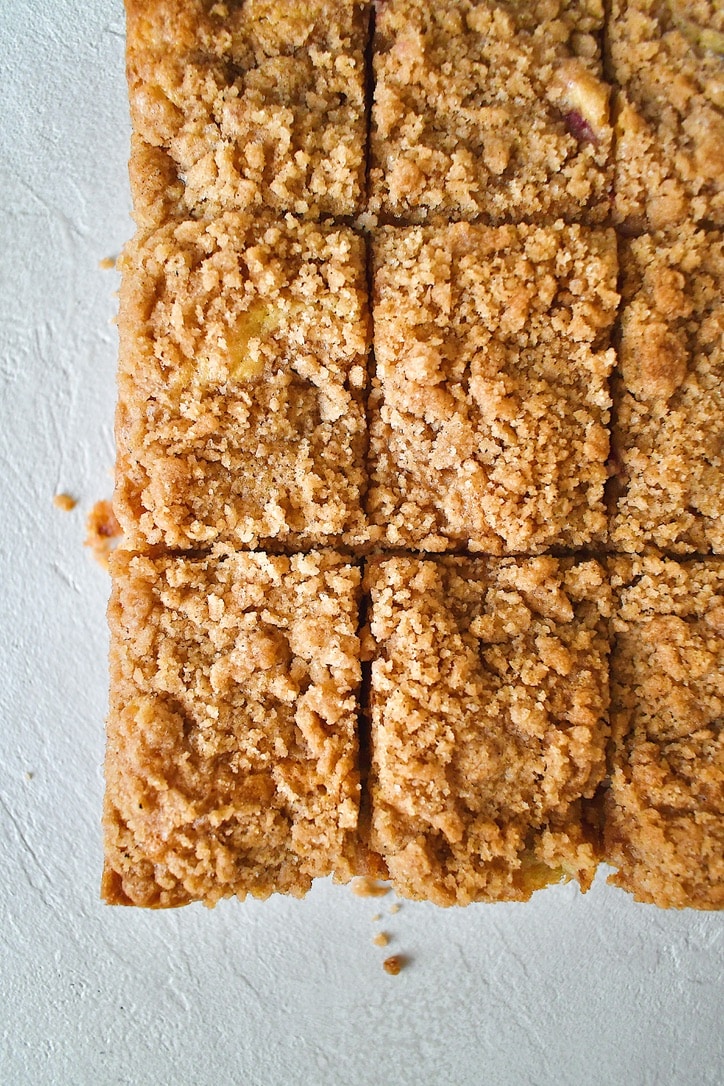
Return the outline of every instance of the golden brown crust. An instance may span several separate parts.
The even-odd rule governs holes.
[[[675,908],[721,909],[724,905],[724,738],[721,730],[724,701],[724,563],[715,559],[684,564],[652,557],[611,560],[611,576],[618,604],[613,618],[611,784],[607,794],[605,814],[605,859],[619,869],[612,881],[635,895],[637,900]]]
[[[596,871],[597,849],[580,804],[592,796],[605,771],[609,591],[604,571],[596,562],[548,558],[495,560],[388,558],[370,564],[364,584],[371,597],[370,627],[362,650],[372,659],[371,700],[372,750],[372,846],[385,858],[396,891],[447,906],[479,900],[526,900],[535,889],[564,877],[575,877],[585,889]]]
[[[162,907],[199,899],[210,905],[227,895],[264,897],[275,891],[303,895],[315,877],[335,872],[339,878],[352,875],[345,857],[357,825],[359,783],[356,729],[360,670],[357,626],[360,571],[329,552],[276,558],[257,553],[218,555],[192,559],[139,556],[122,550],[112,558],[113,592],[109,608],[111,635],[111,695],[106,763],[106,868],[103,890],[107,902]]]
[[[614,438],[615,459],[620,475],[610,541],[615,549],[628,552],[653,547],[672,552],[724,552],[724,309],[720,295],[724,276],[724,245],[720,231],[707,232],[681,227],[675,239],[647,236],[622,244],[623,304],[621,324],[621,382],[617,385]]]
[[[348,536],[358,540],[363,528],[361,497],[365,484],[365,412],[363,400],[369,334],[367,312],[364,242],[346,227],[265,219],[231,211],[209,222],[175,221],[130,243],[121,261],[119,396],[116,430],[118,452],[115,509],[130,548],[142,550],[150,546],[186,549],[223,541],[245,549],[273,540],[302,548]]]
[[[604,540],[606,531],[603,491],[607,475],[609,403],[608,377],[615,361],[609,339],[616,312],[616,247],[613,232],[565,225],[488,227],[461,223],[450,225],[381,229],[374,239],[374,314],[376,371],[370,398],[370,489],[367,506],[371,522],[384,530],[387,544],[433,551],[464,547],[493,554],[534,553],[553,546],[579,547]]]
[[[599,35],[603,24],[602,0],[565,4],[555,0],[495,3],[484,0],[386,0],[378,9],[374,47],[376,85],[372,112],[371,170],[372,208],[417,223],[436,213],[468,220],[482,215],[489,221],[565,218],[570,221],[599,222],[608,216],[610,201],[610,167],[611,131],[608,115],[609,89],[602,79]]]
[[[171,201],[184,209],[187,215],[214,217],[222,211],[268,207],[316,218],[321,214],[352,215],[360,211],[364,196],[365,148],[364,52],[369,5],[361,0],[313,0],[281,6],[273,0],[127,0],[127,64],[132,123],[138,138],[132,160],[135,214],[140,227],[160,224]],[[171,182],[173,193],[148,183],[148,167]],[[147,151],[154,148],[152,165]]]
[[[613,77],[622,88],[617,97],[614,218],[629,231],[663,230],[688,221],[724,225],[724,8],[718,0],[613,0],[609,32]]]

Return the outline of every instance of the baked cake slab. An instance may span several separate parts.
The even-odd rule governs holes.
[[[112,558],[113,592],[109,609],[111,636],[111,702],[107,728],[104,897],[108,902],[160,907],[201,900],[210,905],[228,895],[265,897],[276,891],[302,895],[313,879],[333,872],[349,876],[347,857],[356,832],[359,802],[357,708],[360,668],[357,628],[360,570],[330,552],[274,558],[261,553],[225,554],[192,558],[140,556],[122,550]]]
[[[365,47],[370,5],[356,0],[315,0],[281,4],[276,0],[127,0],[127,58],[131,115],[136,138],[131,166],[135,216],[142,227],[162,222],[171,206],[191,217],[212,217],[226,210],[271,208],[312,218],[324,214],[353,215],[361,211],[365,193]],[[153,185],[153,174],[164,179],[161,185]]]
[[[619,477],[615,487],[616,502],[611,534],[612,548],[627,552],[655,548],[673,553],[724,551],[724,310],[720,291],[724,277],[724,247],[721,231],[697,231],[692,226],[680,228],[675,237],[651,235],[621,242],[623,272],[620,359],[621,379],[614,384],[614,460]]]
[[[348,228],[228,212],[211,221],[176,220],[131,242],[121,260],[119,399],[116,426],[118,452],[115,509],[129,548],[142,550],[150,546],[185,549],[222,542],[247,549],[273,541],[304,549],[363,531],[362,496],[365,486],[366,419],[363,399],[369,339],[364,242]]]
[[[613,232],[559,224],[547,228],[525,225],[494,228],[465,223],[379,230],[373,240],[375,369],[370,398],[370,461],[369,520],[383,531],[388,545],[431,551],[465,548],[492,554],[535,553],[554,546],[579,547],[603,543],[608,527],[603,499],[609,449],[609,377],[616,359],[609,343],[618,303],[616,242]]]
[[[598,859],[597,838],[584,810],[604,776],[607,737],[609,588],[604,569],[597,562],[545,557],[522,560],[392,558],[371,562],[364,581],[371,598],[369,629],[363,648],[371,663],[371,847],[383,856],[398,894],[446,905],[495,900],[524,900],[545,884],[572,876],[586,889],[593,877]]]
[[[641,901],[674,908],[721,909],[724,905],[724,737],[721,726],[724,703],[724,562],[714,559],[684,563],[647,557],[612,560],[611,571],[617,603],[613,617],[611,781],[605,808],[605,859],[618,869],[613,881]]]
[[[302,895],[317,876],[388,875],[399,894],[444,905],[517,900],[564,878],[588,888],[603,857],[616,867],[615,882],[641,900],[667,907],[720,908],[723,903],[721,714],[723,661],[721,609],[722,493],[722,178],[724,174],[724,12],[714,0],[377,0],[128,0],[127,62],[132,126],[130,174],[137,232],[122,258],[115,512],[124,534],[111,566],[111,696],[107,764],[105,900],[155,907],[277,891]]]
[[[371,205],[374,210],[407,222],[422,222],[434,215],[494,222],[564,218],[570,221],[599,222],[609,216],[612,132],[609,122],[609,88],[602,78],[601,39],[604,12],[601,0],[584,0],[575,4],[536,0],[526,3],[494,3],[487,0],[387,0],[377,6],[374,46],[375,89],[372,110],[371,155]]]

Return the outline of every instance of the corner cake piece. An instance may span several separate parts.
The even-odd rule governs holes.
[[[617,383],[614,437],[615,463],[620,474],[616,505],[611,528],[613,548],[631,553],[652,546],[674,552],[724,552],[724,308],[720,297],[724,276],[724,247],[721,232],[698,232],[690,227],[680,229],[673,240],[651,235],[622,244],[623,298],[621,352],[621,380]]]
[[[115,510],[130,549],[143,550],[150,546],[187,549],[222,541],[246,550],[273,541],[299,547],[358,537],[362,526],[361,497],[364,486],[366,356],[369,342],[364,242],[347,228],[300,222],[290,216],[279,223],[231,211],[210,222],[174,222],[131,243],[122,259],[122,282],[119,318],[120,346]]]
[[[587,822],[584,800],[592,797],[605,772],[608,686],[607,667],[610,594],[604,570],[597,562],[545,557],[517,561],[447,558],[430,560],[396,557],[371,563],[364,580],[371,597],[370,632],[363,637],[363,653],[371,660],[371,847],[383,856],[398,893],[448,906],[476,901],[527,900],[535,889],[571,876],[586,890],[595,874],[598,852],[595,832]]]
[[[357,701],[360,673],[358,636],[359,570],[329,552],[273,558],[259,553],[217,555],[194,559],[139,556],[123,551],[113,557],[114,586],[109,611],[111,634],[111,697],[106,764],[106,864],[102,893],[107,902],[159,907],[201,900],[210,904],[227,895],[264,897],[275,891],[303,895],[314,877],[331,873],[348,877],[347,841],[355,835],[358,809]]]
[[[135,133],[131,171],[136,219],[142,227],[162,222],[174,201],[189,215],[212,217],[225,210],[267,207],[312,217],[322,214],[353,215],[362,209],[365,181],[365,49],[370,6],[360,0],[307,0],[302,4],[281,4],[276,0],[126,0],[128,81],[132,123]],[[166,185],[153,184],[153,176],[166,176]]]
[[[370,396],[370,487],[367,506],[371,522],[385,531],[387,544],[434,551],[463,547],[492,554],[537,552],[553,546],[578,547],[602,540],[607,530],[603,494],[607,473],[609,405],[608,379],[615,357],[608,345],[617,307],[615,238],[612,232],[558,224],[550,227],[510,226],[496,228],[467,224],[382,229],[373,240],[376,374]]]
[[[611,573],[619,604],[612,621],[615,637],[612,661],[612,771],[605,811],[605,859],[619,869],[611,881],[634,894],[637,900],[675,908],[721,909],[724,905],[724,743],[722,733],[722,707],[724,703],[724,564],[714,559],[684,564],[647,557],[611,560]]]
[[[494,2],[487,0],[387,0],[378,7],[374,44],[375,91],[372,112],[371,155],[371,209],[415,223],[437,214],[467,219],[483,216],[491,222],[562,217],[572,221],[601,222],[610,214],[610,160],[609,87],[603,82],[599,35],[603,26],[603,3],[598,0],[569,4],[554,0]]]
[[[718,0],[613,0],[610,28],[610,50],[613,76],[622,87],[617,100],[614,218],[629,231],[661,230],[689,220],[724,226],[724,6]]]

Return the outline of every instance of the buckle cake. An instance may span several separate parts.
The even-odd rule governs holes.
[[[122,258],[115,509],[124,537],[111,562],[111,691],[107,741],[103,898],[111,903],[161,907],[280,892],[303,895],[316,877],[385,876],[402,895],[443,905],[518,900],[565,878],[588,889],[601,862],[614,866],[613,882],[640,900],[664,907],[714,909],[724,905],[722,450],[722,227],[724,26],[715,0],[438,0],[312,0],[127,0],[127,54],[132,133],[130,171],[136,231]]]

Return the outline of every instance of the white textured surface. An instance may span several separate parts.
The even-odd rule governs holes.
[[[344,889],[320,884],[305,902],[225,903],[212,913],[196,907],[166,914],[104,908],[99,902],[102,732],[106,698],[105,575],[82,548],[83,520],[94,500],[109,494],[115,334],[112,325],[116,273],[98,270],[99,259],[117,252],[130,231],[125,165],[128,131],[123,74],[123,21],[120,0],[1,0],[0,5],[0,222],[0,610],[0,821],[4,846],[0,866],[1,1042],[0,1081],[5,1086],[164,1084],[471,1086],[581,1086],[713,1086],[723,1080],[722,916],[665,913],[635,904],[600,880],[585,899],[569,886],[544,892],[528,905],[478,907],[452,913],[411,903],[389,916],[390,899],[360,900]],[[394,951],[409,954],[412,963],[396,979],[382,973],[382,958]],[[58,489],[80,497],[76,511],[61,513],[51,502]],[[382,928],[394,936],[389,951],[372,946],[372,935]]]

